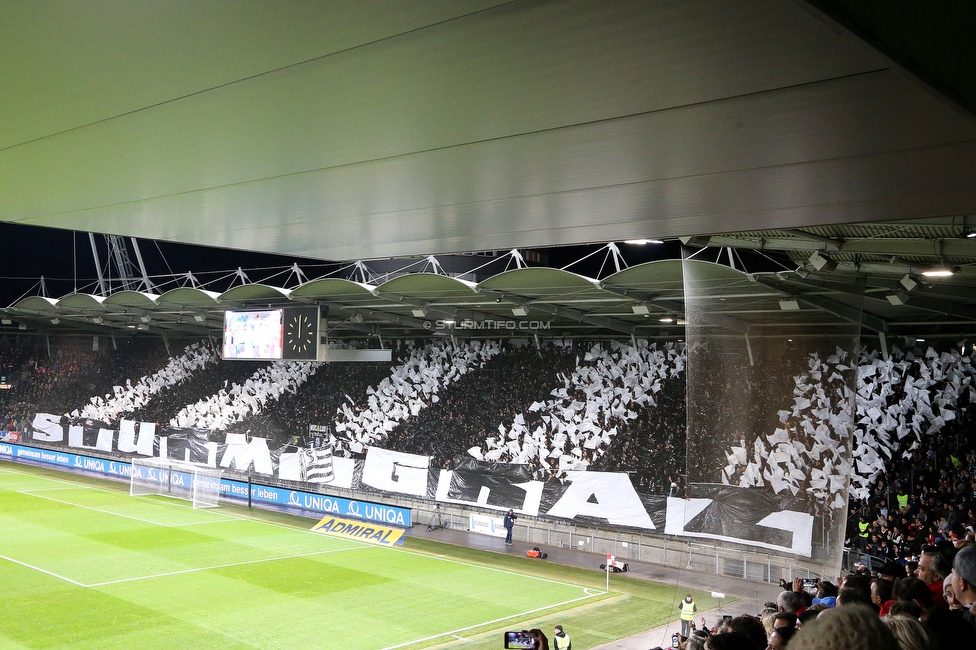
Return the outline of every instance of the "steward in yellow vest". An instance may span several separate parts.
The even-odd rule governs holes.
[[[691,594],[687,594],[685,599],[679,604],[680,613],[679,617],[681,621],[681,635],[685,637],[689,637],[691,632],[691,623],[694,619],[694,615],[697,611],[697,607],[693,599]]]

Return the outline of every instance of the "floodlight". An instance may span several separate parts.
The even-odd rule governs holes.
[[[808,261],[817,271],[821,271],[829,273],[837,269],[837,264],[827,256],[823,255],[818,251],[814,251]]]
[[[909,296],[908,292],[904,291],[900,291],[895,294],[890,294],[886,296],[886,298],[890,304],[897,306],[908,304],[909,300]]]

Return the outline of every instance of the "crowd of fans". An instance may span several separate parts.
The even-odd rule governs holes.
[[[181,355],[170,359],[164,368],[149,376],[144,376],[133,385],[131,379],[127,379],[124,386],[120,385],[113,386],[111,394],[106,395],[104,399],[99,396],[92,397],[89,403],[81,409],[72,411],[71,417],[110,423],[117,422],[121,414],[130,413],[145,406],[155,395],[167,391],[184,382],[196,372],[214,364],[220,355],[211,344],[204,343],[193,343],[185,348]]]
[[[119,416],[138,421],[153,422],[162,427],[174,419],[177,414],[189,404],[194,403],[202,396],[213,395],[235,384],[241,384],[267,363],[248,361],[221,362],[218,357],[213,363],[209,363],[197,368],[180,382],[170,385],[168,389],[153,394],[150,400],[143,405],[121,414]]]
[[[139,377],[154,371],[166,363],[168,356],[163,342],[157,338],[119,339],[113,344],[101,338],[101,347],[96,350],[91,338],[61,340],[49,348],[44,341],[30,339],[3,352],[3,365],[10,373],[10,388],[2,392],[3,417],[14,418],[21,429],[36,412],[65,414],[90,404],[93,399],[110,396],[115,385],[131,377]]]
[[[705,626],[679,638],[678,647],[687,650],[939,650],[976,648],[976,539],[970,533],[965,539],[923,546],[919,560],[906,565],[891,561],[873,571],[862,565],[835,583],[819,580],[809,582],[797,577],[791,584],[781,582],[783,591],[756,616],[723,617],[713,629]]]
[[[439,401],[393,429],[385,441],[388,446],[399,451],[429,456],[433,467],[447,468],[456,457],[467,453],[468,449],[480,445],[491,435],[496,434],[499,423],[511,417],[511,413],[526,413],[531,404],[548,396],[559,375],[572,372],[574,364],[574,349],[572,345],[547,343],[538,347],[526,342],[504,342],[499,352],[477,372],[467,374],[441,395]]]
[[[480,369],[492,358],[501,352],[501,345],[495,341],[461,341],[456,343],[440,339],[420,348],[414,348],[402,363],[392,368],[390,374],[375,387],[368,388],[365,403],[355,404],[343,403],[336,414],[334,430],[336,453],[343,456],[353,456],[364,453],[369,445],[383,445],[388,435],[401,423],[416,416],[426,409],[441,402],[441,395],[470,372]]]
[[[626,472],[630,474],[633,483],[639,492],[678,495],[684,494],[685,482],[684,474],[686,441],[685,404],[685,383],[683,375],[664,383],[661,391],[655,396],[657,407],[652,409],[641,409],[636,419],[621,427],[602,457],[598,458],[590,468],[595,471]]]
[[[214,431],[226,431],[229,426],[242,420],[251,415],[258,414],[273,406],[284,394],[296,394],[299,389],[319,368],[319,364],[296,362],[275,361],[260,368],[244,381],[222,388],[215,393],[184,406],[169,423],[174,427],[202,429]]]
[[[463,453],[485,461],[526,464],[538,479],[549,479],[574,468],[629,472],[641,491],[679,494],[693,467],[699,480],[768,488],[809,500],[811,511],[841,506],[846,477],[851,476],[855,508],[890,491],[886,477],[900,474],[908,466],[918,468],[912,494],[942,503],[946,489],[924,468],[947,434],[968,425],[965,406],[971,400],[972,360],[956,351],[893,352],[887,360],[874,353],[793,356],[788,362],[747,365],[743,359],[718,363],[698,373],[689,424],[717,432],[712,437],[686,436],[685,352],[672,346],[556,341],[542,345],[488,342],[397,343],[393,364],[324,365],[223,362],[210,342],[192,344],[170,359],[158,339],[121,339],[119,345],[95,350],[89,341],[61,343],[51,348],[25,346],[3,350],[0,359],[17,377],[16,387],[5,392],[0,418],[4,427],[21,427],[32,412],[45,412],[117,426],[119,418],[156,423],[159,431],[171,426],[210,429],[217,436],[229,431],[271,438],[272,447],[284,442],[304,444],[309,424],[331,427],[337,455],[359,455],[371,444],[431,457],[433,466],[446,467]],[[856,388],[856,420],[846,420],[842,407],[850,386]],[[854,461],[841,454],[839,440],[853,428]],[[738,391],[748,399],[727,400]],[[962,489],[956,475],[950,489]],[[894,537],[907,537],[903,525]]]
[[[976,521],[976,441],[971,434],[973,426],[972,415],[967,411],[938,435],[929,438],[910,453],[892,461],[888,475],[895,479],[890,482],[882,478],[872,487],[872,495],[867,499],[850,501],[851,516],[847,534],[852,553],[868,567],[875,567],[894,560],[904,565],[918,556],[924,546],[962,539],[973,532]]]
[[[389,364],[369,362],[352,364],[325,364],[318,369],[297,392],[284,394],[272,408],[251,415],[228,427],[227,432],[244,433],[268,438],[273,448],[285,443],[298,447],[306,447],[310,442],[307,435],[311,424],[330,431],[334,424],[335,414],[343,403],[361,403],[365,401],[367,389],[380,383],[390,372]],[[394,364],[404,354],[400,348],[394,350]]]
[[[469,453],[479,460],[525,464],[542,479],[569,470],[584,470],[604,455],[619,431],[637,418],[642,409],[657,408],[656,397],[667,382],[677,379],[683,371],[684,356],[677,348],[669,344],[660,349],[644,341],[636,347],[616,343],[591,345],[577,362],[573,371],[558,377],[557,386],[545,401],[532,403],[526,412],[517,412],[510,425],[503,421],[498,426],[497,435],[489,436],[479,446],[469,449]]]
[[[688,406],[687,427],[692,434],[687,441],[687,475],[692,482],[737,484],[746,469],[746,460],[741,460],[737,473],[728,456],[732,452],[744,457],[746,449],[752,450],[756,440],[772,432],[781,425],[777,412],[793,401],[794,377],[808,371],[809,355],[803,353],[799,344],[770,342],[765,346],[755,346],[751,351],[744,346],[738,348],[726,342],[707,339],[690,353],[686,381]]]

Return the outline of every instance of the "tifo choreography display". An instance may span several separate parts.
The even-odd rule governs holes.
[[[884,469],[884,458],[909,451],[954,421],[959,405],[971,401],[972,359],[958,351],[893,352],[888,361],[867,350],[801,357],[769,374],[769,403],[779,402],[777,427],[739,433],[740,443],[710,450],[721,469],[712,485],[687,484],[683,477],[683,380],[686,352],[673,344],[554,341],[541,346],[510,341],[437,341],[424,345],[398,343],[393,367],[372,365],[351,369],[316,363],[227,363],[207,344],[193,344],[138,380],[121,380],[82,408],[33,412],[28,439],[127,457],[158,457],[303,484],[433,501],[583,521],[690,537],[730,540],[799,555],[811,555],[819,528],[835,525],[822,517],[840,505],[850,475],[854,497],[864,497]],[[856,461],[847,460],[838,406],[845,393],[838,377],[853,367],[855,411],[849,419]],[[311,423],[324,432],[317,447],[302,432]],[[53,393],[34,402],[56,404]],[[898,410],[882,410],[881,402],[898,404]]]

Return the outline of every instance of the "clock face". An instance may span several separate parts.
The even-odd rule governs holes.
[[[305,313],[298,312],[288,314],[285,322],[284,341],[285,357],[293,359],[315,359],[317,355],[317,334],[315,324],[311,317]]]

